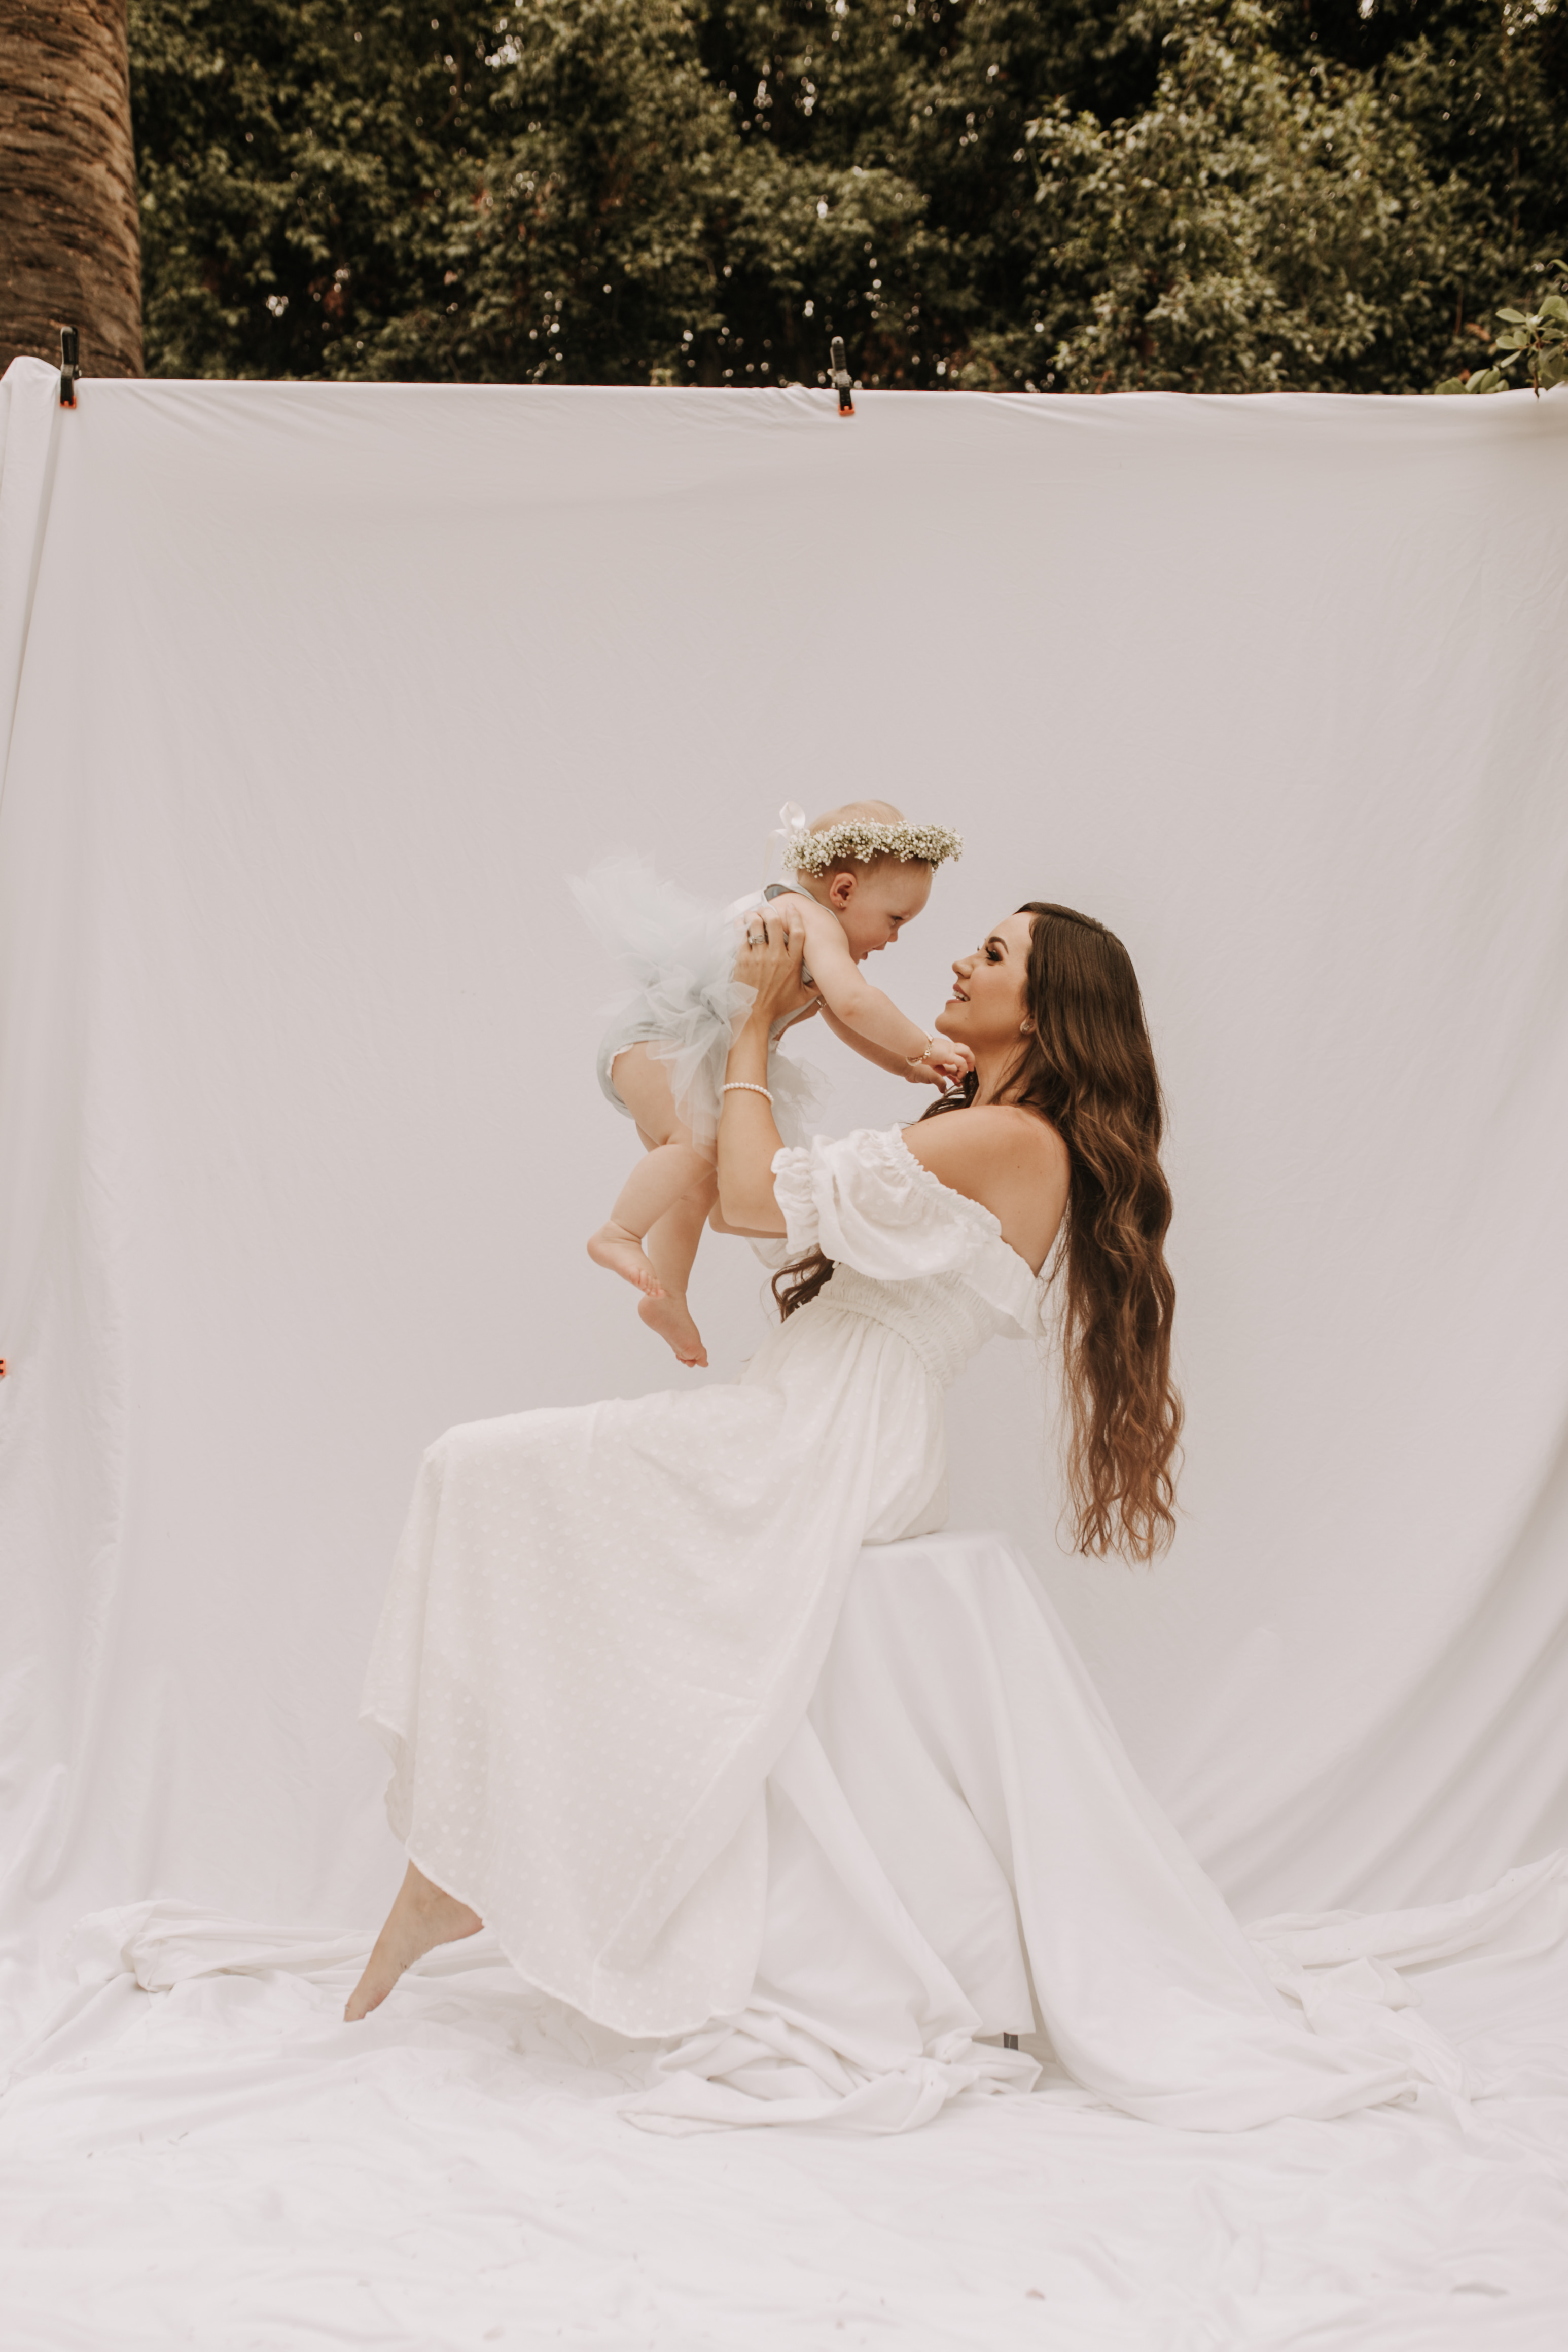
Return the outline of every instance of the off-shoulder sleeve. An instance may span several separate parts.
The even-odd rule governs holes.
[[[783,1213],[792,1258],[818,1246],[830,1257],[879,1281],[906,1280],[966,1267],[984,1244],[996,1241],[1000,1229],[990,1211],[947,1188],[910,1155],[897,1127],[887,1130],[861,1129],[841,1139],[819,1139],[807,1148],[782,1149],[772,1161],[776,1202]]]

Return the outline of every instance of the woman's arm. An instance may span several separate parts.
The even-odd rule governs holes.
[[[771,1022],[801,993],[800,970],[805,938],[805,928],[793,908],[784,911],[776,902],[747,918],[747,938],[737,954],[734,977],[757,991],[751,1011],[729,1054],[717,1141],[718,1205],[722,1229],[761,1238],[784,1234],[786,1226],[774,1197],[772,1162],[782,1143],[766,1090]]]
[[[721,1235],[751,1240],[776,1240],[781,1237],[776,1234],[763,1232],[731,1224],[725,1220],[720,1206],[716,1202],[707,1219],[709,1229]]]

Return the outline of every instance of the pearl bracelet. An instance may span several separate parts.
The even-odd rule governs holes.
[[[735,1081],[726,1081],[721,1085],[721,1093],[739,1090],[758,1092],[772,1105],[773,1098],[770,1090],[764,1086],[755,1082]]]

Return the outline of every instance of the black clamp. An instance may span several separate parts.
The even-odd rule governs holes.
[[[81,373],[79,364],[79,335],[75,326],[67,326],[60,329],[60,344],[59,404],[61,407],[74,409],[77,404],[75,385]]]
[[[834,336],[830,345],[830,381],[837,394],[839,415],[854,415],[853,380],[847,368],[844,341],[841,336]]]

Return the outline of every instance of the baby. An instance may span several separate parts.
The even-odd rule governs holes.
[[[944,827],[911,827],[891,803],[862,801],[829,812],[808,825],[798,808],[786,806],[784,865],[795,878],[720,909],[703,906],[630,862],[600,868],[572,887],[604,946],[631,968],[639,985],[601,1042],[598,1068],[603,1090],[636,1124],[646,1155],[588,1244],[590,1255],[641,1290],[640,1316],[688,1366],[706,1365],[707,1356],[685,1298],[702,1226],[716,1200],[715,1144],[732,1024],[752,995],[732,977],[746,916],[782,894],[795,897],[805,929],[803,981],[817,1000],[776,1024],[770,1042],[769,1079],[781,1131],[791,1141],[805,1086],[803,1074],[773,1051],[785,1029],[818,1012],[837,1037],[869,1060],[914,1082],[944,1086],[963,1077],[973,1063],[967,1049],[923,1031],[865,979],[860,968],[869,954],[892,944],[928,901],[935,866],[963,851],[960,836]]]

